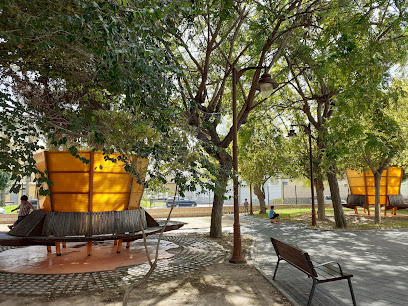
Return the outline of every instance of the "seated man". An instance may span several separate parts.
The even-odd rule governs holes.
[[[274,206],[271,206],[271,210],[270,208],[269,213],[270,222],[273,223],[275,222],[275,218],[277,223],[279,223],[279,214],[275,213],[274,208]]]

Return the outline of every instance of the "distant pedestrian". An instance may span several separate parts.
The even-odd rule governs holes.
[[[275,222],[275,218],[277,223],[279,223],[279,214],[277,214],[274,210],[274,206],[271,206],[271,210],[270,208],[269,213],[270,222],[273,223]]]
[[[244,211],[247,212],[248,212],[249,203],[248,203],[247,199],[245,199],[244,204]]]
[[[10,211],[15,211],[19,209],[18,219],[15,221],[13,225],[12,225],[7,226],[11,229],[12,229],[28,215],[29,215],[31,209],[33,210],[35,209],[33,205],[29,202],[28,203],[28,198],[26,195],[22,195],[20,199],[21,201],[20,205],[16,208]]]

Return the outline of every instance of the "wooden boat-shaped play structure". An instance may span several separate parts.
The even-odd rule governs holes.
[[[143,237],[143,232],[147,235],[159,233],[163,228],[165,222],[157,222],[143,209],[139,207],[143,192],[143,186],[125,170],[124,163],[118,160],[114,162],[105,158],[102,152],[85,151],[77,154],[90,162],[84,163],[69,152],[57,152],[45,151],[34,155],[39,171],[46,171],[48,178],[53,184],[43,186],[44,190],[49,188],[50,194],[46,196],[39,196],[39,210],[35,210],[18,224],[7,234],[0,235],[0,245],[12,245],[16,246],[33,245],[46,245],[51,252],[51,246],[55,246],[57,255],[61,255],[60,243],[71,242],[87,242],[87,254],[92,255],[92,241],[114,240],[117,245],[118,254],[124,241],[129,248],[130,242]],[[134,159],[139,173],[143,173],[147,166],[147,159]],[[184,225],[180,222],[169,222],[163,231],[175,230]],[[109,157],[116,159],[119,154],[113,154]]]
[[[347,204],[342,205],[349,208],[354,208],[357,214],[357,207],[363,207],[368,213],[370,216],[370,206],[375,206],[375,185],[374,176],[369,169],[353,170],[347,169],[346,173],[349,184],[350,192],[351,193],[348,197]],[[382,174],[380,184],[380,206],[384,208],[384,214],[386,215],[387,210],[392,210],[395,215],[397,209],[407,209],[408,205],[404,201],[402,195],[400,194],[401,184],[403,173],[403,168],[399,167],[388,167]]]

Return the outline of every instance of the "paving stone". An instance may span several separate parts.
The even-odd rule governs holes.
[[[149,269],[147,262],[142,264],[128,267],[120,267],[113,271],[92,272],[72,274],[50,275],[37,275],[5,273],[0,273],[0,294],[28,292],[33,295],[58,295],[70,292],[80,293],[82,290],[93,291],[102,291],[108,288],[117,288],[123,286],[127,286],[136,281],[143,278]],[[157,268],[154,272],[153,277],[148,280],[148,283],[155,279],[164,280],[176,276],[191,272],[205,266],[219,262],[224,261],[228,253],[223,250],[221,246],[209,239],[203,238],[195,238],[179,236],[165,236],[161,238],[175,244],[179,247],[169,250],[169,252],[174,254],[173,258],[159,260]],[[147,239],[148,245],[155,245],[157,242],[157,236],[151,236]],[[0,247],[0,252],[13,248],[14,247]],[[33,283],[42,290],[32,290]]]
[[[284,274],[280,264],[276,281],[272,281],[274,270],[277,260],[276,254],[270,241],[270,236],[295,245],[309,253],[316,261],[320,258],[323,262],[332,261],[339,262],[342,266],[344,271],[353,274],[352,283],[358,305],[379,305],[408,305],[408,270],[406,256],[408,241],[408,230],[404,229],[397,230],[349,231],[324,231],[308,228],[304,225],[283,223],[275,224],[268,224],[268,220],[253,217],[245,215],[246,224],[241,229],[241,233],[254,236],[256,246],[253,252],[255,266],[274,284],[284,291],[285,295],[296,304],[305,305],[304,291],[311,289],[311,281],[303,278],[302,273],[293,269]],[[313,305],[334,305],[351,304],[350,292],[346,281],[338,281],[325,284],[319,284],[316,288],[316,293],[313,300]]]

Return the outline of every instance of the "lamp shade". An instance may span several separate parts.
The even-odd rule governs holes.
[[[266,73],[264,73],[261,77],[258,83],[257,89],[260,90],[261,93],[264,98],[268,98],[272,94],[273,90],[277,88],[279,86],[278,85],[274,79],[272,79],[270,74]]]

